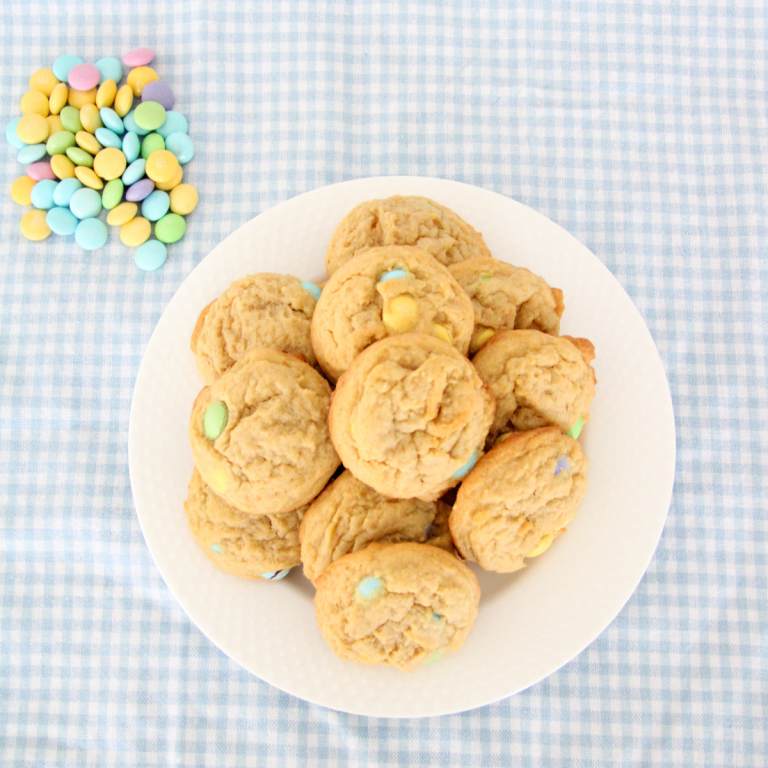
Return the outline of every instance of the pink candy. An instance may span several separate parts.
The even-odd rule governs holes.
[[[45,161],[39,161],[26,166],[27,175],[36,181],[47,180],[58,180],[52,170],[49,162]]]
[[[87,91],[93,88],[99,83],[100,73],[98,69],[92,64],[84,63],[76,66],[71,69],[68,76],[68,83],[73,89],[81,91]]]
[[[154,51],[149,48],[140,48],[131,51],[124,56],[123,63],[127,66],[132,67],[136,67],[148,65],[154,59]]]

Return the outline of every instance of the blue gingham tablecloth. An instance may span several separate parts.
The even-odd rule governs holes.
[[[766,309],[768,294],[766,218],[766,3],[748,2],[364,2],[181,3],[6,0],[0,5],[0,125],[14,117],[31,73],[67,51],[91,61],[145,44],[156,48],[158,73],[172,85],[197,149],[186,178],[200,189],[201,204],[161,272],[140,274],[114,233],[103,251],[84,253],[65,237],[30,244],[18,234],[21,211],[6,194],[21,170],[4,138],[0,155],[0,653],[0,763],[4,766],[433,766],[765,766],[768,695]],[[557,674],[511,699],[460,715],[409,722],[342,715],[292,698],[249,675],[212,646],[189,621],[158,576],[140,532],[129,488],[126,442],[132,388],[144,347],[168,300],[200,259],[234,228],[282,200],[322,185],[357,177],[392,174],[440,176],[478,185],[523,201],[567,228],[603,260],[630,294],[653,333],[669,378],[676,411],[678,467],[670,516],[658,550],[637,592],[602,636]]]

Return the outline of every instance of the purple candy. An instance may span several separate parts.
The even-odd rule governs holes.
[[[174,97],[170,88],[165,82],[157,81],[153,81],[144,86],[142,93],[142,102],[151,101],[159,103],[167,110],[172,109],[175,101]]]
[[[569,472],[569,463],[567,457],[563,456],[560,456],[557,461],[557,462],[554,474],[556,476],[560,474],[560,472],[564,471]]]
[[[155,189],[155,184],[151,179],[145,178],[128,187],[125,196],[126,200],[132,202],[138,202],[143,200]]]

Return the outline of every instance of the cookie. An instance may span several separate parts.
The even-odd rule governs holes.
[[[564,434],[556,427],[548,427],[527,432],[516,433],[506,438],[480,460],[461,485],[448,522],[457,548],[465,559],[477,563],[486,570],[504,573],[512,572],[525,566],[524,559],[541,555],[575,516],[579,504],[586,492],[588,462],[578,442]]]
[[[290,569],[300,563],[299,525],[308,506],[280,515],[248,515],[232,507],[212,491],[203,481],[197,469],[194,469],[189,486],[188,495],[184,507],[191,532],[204,553],[215,565],[232,574],[243,578],[276,580],[284,577]]]
[[[489,435],[490,440],[505,432],[529,430],[553,424],[577,437],[582,425],[589,419],[589,409],[595,393],[596,378],[590,363],[595,357],[593,345],[587,340],[567,336],[557,337],[534,330],[506,330],[493,335],[473,359],[473,363],[482,380],[490,387],[496,397],[496,411]]]
[[[324,638],[336,655],[343,659],[368,664],[387,664],[409,671],[447,651],[456,651],[461,647],[473,626],[478,610],[480,588],[476,577],[464,563],[444,550],[424,544],[411,543],[381,544],[373,543],[363,550],[343,556],[327,567],[317,579],[317,592],[314,599],[317,623]]]
[[[469,352],[474,355],[496,331],[508,329],[533,329],[558,336],[561,316],[564,310],[562,290],[550,287],[544,279],[524,268],[516,267],[489,257],[479,257],[451,265],[449,270],[472,300],[475,314],[475,326]]]
[[[409,541],[423,543],[453,551],[453,546],[447,524],[450,507],[440,501],[427,502],[416,499],[391,499],[381,495],[358,480],[347,470],[314,500],[305,514],[299,533],[304,574],[312,583],[329,564],[346,554],[363,549],[373,542],[394,543]]]
[[[443,265],[448,265],[478,256],[491,256],[481,234],[450,209],[424,197],[399,195],[384,199],[367,201],[353,208],[341,221],[334,232],[326,252],[326,268],[329,276],[354,256],[375,247],[390,245],[414,245],[429,253]]]
[[[296,509],[312,500],[323,488],[339,464],[339,458],[331,443],[328,428],[328,416],[331,392],[328,382],[311,366],[291,355],[266,348],[254,348],[245,354],[236,364],[198,395],[191,413],[189,435],[194,461],[203,479],[217,495],[239,510],[251,514],[282,514]]]
[[[415,498],[428,501],[435,500],[469,471],[483,446],[495,409],[494,397],[481,380],[472,364],[453,347],[433,336],[421,334],[401,334],[378,341],[361,353],[338,381],[330,411],[330,436],[344,464],[358,479],[383,495],[396,498]]]
[[[463,354],[467,354],[474,323],[474,311],[470,299],[445,267],[419,248],[408,246],[387,246],[369,250],[345,263],[329,280],[317,304],[311,323],[311,341],[319,362],[328,377],[335,381],[345,371],[360,352],[374,342],[390,335],[406,332],[424,333],[434,335],[454,346]]]
[[[310,339],[310,324],[319,291],[318,287],[310,283],[304,283],[289,275],[260,273],[247,276],[234,282],[220,297],[204,308],[199,317],[191,338],[190,346],[195,355],[198,369],[206,384],[210,384],[231,367],[252,347],[265,347],[302,356],[311,365],[317,365]]]

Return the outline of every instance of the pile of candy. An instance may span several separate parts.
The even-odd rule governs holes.
[[[108,210],[107,224],[120,227],[120,240],[126,245],[136,248],[135,263],[143,270],[155,270],[167,260],[167,244],[177,242],[186,232],[185,218],[197,206],[198,194],[193,186],[182,183],[183,167],[195,155],[185,116],[172,110],[175,96],[149,65],[155,53],[147,47],[129,52],[123,59],[103,58],[92,65],[71,54],[58,57],[50,69],[40,69],[30,77],[29,90],[20,101],[22,115],[9,122],[5,137],[18,151],[18,161],[26,166],[27,175],[18,178],[11,186],[11,198],[20,205],[35,207],[21,218],[21,234],[33,241],[43,240],[51,234],[72,235],[83,249],[94,250],[103,246],[108,240],[107,226],[98,218],[103,209]],[[122,87],[123,64],[131,68]],[[150,241],[153,221],[155,239]],[[137,217],[139,202],[142,215]],[[141,100],[134,109],[134,99]]]

